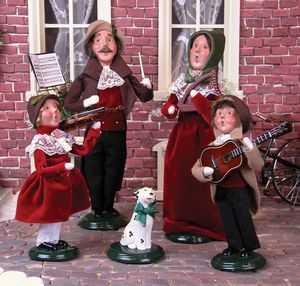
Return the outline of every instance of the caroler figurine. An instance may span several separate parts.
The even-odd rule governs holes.
[[[84,178],[80,172],[70,161],[69,152],[81,156],[86,154],[91,151],[100,135],[100,122],[95,122],[86,137],[83,145],[76,144],[74,136],[58,129],[61,118],[61,107],[57,95],[34,96],[30,98],[27,107],[29,118],[37,132],[27,150],[30,156],[33,156],[36,170],[28,177],[23,185],[18,198],[16,213],[16,219],[23,222],[39,224],[39,228],[36,242],[36,246],[30,249],[29,254],[30,258],[34,260],[49,261],[63,261],[70,260],[78,256],[79,252],[78,248],[69,244],[65,241],[60,239],[61,226],[62,222],[67,221],[72,214],[86,209],[90,207],[88,191]]]
[[[149,78],[142,78],[141,84],[133,74],[121,55],[125,45],[125,39],[123,33],[113,25],[103,20],[97,20],[89,25],[84,43],[84,47],[89,59],[84,70],[74,81],[65,99],[65,107],[73,112],[82,112],[98,108],[105,107],[105,112],[99,113],[98,119],[101,123],[102,134],[92,152],[82,158],[82,170],[88,185],[91,202],[92,212],[83,217],[79,224],[82,228],[96,230],[106,230],[111,229],[116,230],[126,225],[128,220],[114,208],[114,203],[117,192],[121,189],[127,153],[126,141],[127,119],[138,97],[143,103],[153,98],[153,89]]]
[[[201,154],[200,158],[192,168],[192,173],[200,182],[210,182],[210,187],[212,200],[219,206],[224,226],[228,246],[222,253],[217,255],[212,259],[211,263],[214,268],[221,270],[237,271],[254,270],[265,265],[266,261],[262,256],[254,252],[260,245],[253,222],[251,214],[256,214],[260,204],[260,195],[255,173],[259,171],[263,165],[263,161],[255,144],[247,137],[242,136],[249,130],[251,116],[248,107],[242,100],[235,96],[227,95],[219,99],[212,107],[211,113],[212,123],[216,138]]]
[[[202,149],[214,139],[214,134],[210,122],[210,112],[211,104],[223,94],[221,87],[217,78],[218,65],[222,57],[225,45],[225,35],[220,31],[210,31],[200,30],[190,36],[188,47],[188,59],[189,65],[185,74],[181,74],[170,88],[171,95],[161,109],[162,114],[168,118],[175,118],[178,114],[178,118],[169,137],[165,155],[164,186],[163,215],[163,229],[168,239],[178,243],[204,243],[213,240],[225,240],[225,235],[219,209],[211,200],[209,193],[209,184],[197,181],[192,175],[190,171],[200,154]]]

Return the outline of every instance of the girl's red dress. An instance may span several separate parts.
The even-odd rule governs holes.
[[[61,154],[47,155],[42,149],[35,149],[34,153],[34,158],[36,170],[27,178],[20,192],[17,203],[16,218],[17,220],[29,223],[50,223],[66,221],[72,214],[86,209],[90,207],[89,195],[87,186],[83,176],[78,169],[66,170],[65,163],[70,162],[69,153]],[[71,153],[82,156],[90,152],[100,134],[99,130],[91,128],[85,140],[83,145],[73,143]],[[37,134],[46,134],[50,135],[55,128],[46,126],[37,128]]]

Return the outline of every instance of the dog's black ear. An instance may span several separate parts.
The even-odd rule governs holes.
[[[138,190],[134,192],[133,195],[136,199],[138,199],[139,191],[140,190]]]

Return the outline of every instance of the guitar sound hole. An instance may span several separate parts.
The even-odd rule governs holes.
[[[223,158],[223,162],[225,163],[229,163],[232,159],[232,158],[231,154],[227,153],[229,154],[224,154]]]

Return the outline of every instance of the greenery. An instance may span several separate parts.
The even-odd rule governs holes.
[[[64,99],[72,83],[71,81],[67,81],[65,84],[49,89],[37,91],[36,94],[38,96],[45,96],[51,94],[53,94],[57,96],[61,105],[62,109],[61,108],[62,120],[64,120],[71,116],[72,114],[71,112],[67,110],[64,106]]]

